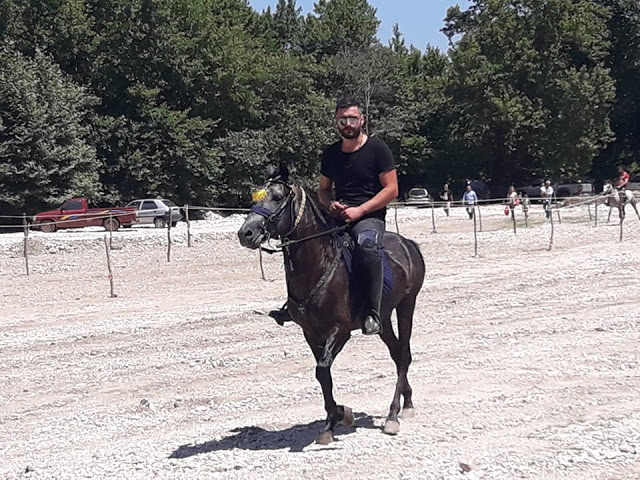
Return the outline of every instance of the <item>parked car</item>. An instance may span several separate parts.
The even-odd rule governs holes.
[[[182,215],[178,206],[170,200],[162,199],[138,199],[127,204],[127,208],[134,208],[137,212],[137,217],[136,224],[152,224],[157,228],[165,228],[170,213],[171,225],[175,227],[182,218]]]
[[[126,227],[132,225],[136,220],[136,213],[134,209],[125,207],[103,208],[90,208],[89,201],[85,198],[74,198],[65,202],[62,206],[57,209],[36,214],[32,219],[33,226],[44,232],[52,233],[59,229],[78,228],[92,226],[102,226],[108,231],[117,231],[121,225]]]
[[[406,201],[406,205],[421,207],[427,207],[432,205],[432,199],[426,188],[415,187],[409,190]]]

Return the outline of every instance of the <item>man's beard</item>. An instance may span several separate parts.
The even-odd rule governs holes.
[[[361,132],[359,129],[354,129],[351,131],[340,130],[340,135],[345,139],[353,140],[354,139],[358,138]]]

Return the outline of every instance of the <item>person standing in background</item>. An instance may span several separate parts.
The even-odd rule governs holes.
[[[546,218],[550,220],[552,213],[552,201],[554,193],[554,190],[549,180],[546,180],[542,188],[541,189],[541,193],[544,200],[544,207]]]
[[[443,207],[447,217],[449,216],[450,211],[451,203],[453,200],[453,194],[451,190],[450,191],[449,186],[448,184],[444,184],[443,190],[440,196],[441,200],[445,202]]]
[[[462,202],[465,206],[470,219],[474,218],[475,207],[477,204],[478,200],[476,192],[473,190],[470,184],[467,184],[466,190],[462,198]]]
[[[511,216],[512,220],[515,216],[515,206],[519,205],[520,201],[518,195],[514,186],[513,185],[509,187],[507,198],[508,206]]]

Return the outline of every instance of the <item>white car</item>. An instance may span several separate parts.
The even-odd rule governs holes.
[[[136,224],[152,224],[157,228],[164,228],[169,218],[169,211],[171,224],[174,228],[178,221],[182,220],[182,215],[178,206],[174,203],[165,199],[138,199],[129,203],[127,207],[136,209],[137,213],[137,217]]]
[[[432,199],[430,195],[426,189],[417,187],[409,190],[407,198],[405,204],[418,207],[427,207],[432,205]]]

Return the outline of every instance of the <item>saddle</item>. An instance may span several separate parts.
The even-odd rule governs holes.
[[[334,237],[335,246],[339,248],[344,263],[351,279],[354,273],[353,270],[353,253],[355,249],[355,244],[351,236],[347,232],[342,232]],[[383,272],[383,291],[382,302],[391,294],[393,287],[393,272],[391,268],[389,255],[383,246],[382,250]]]
[[[278,324],[282,326],[285,322],[294,321],[294,317],[298,314],[304,315],[306,309],[309,301],[313,298],[315,294],[326,282],[331,275],[335,270],[340,262],[344,263],[351,281],[357,273],[353,271],[353,253],[355,249],[355,244],[351,236],[347,232],[342,232],[333,236],[334,247],[338,249],[339,253],[332,262],[329,268],[318,282],[306,300],[302,302],[296,302],[290,296],[286,303],[278,310],[273,310],[268,313],[269,316],[275,319]],[[390,297],[393,287],[393,274],[388,253],[382,248],[383,272],[383,281],[382,304]],[[355,315],[359,308],[359,302],[357,299],[361,298],[361,292],[358,288],[358,282],[350,282],[351,292],[356,299],[353,306],[354,310]]]

